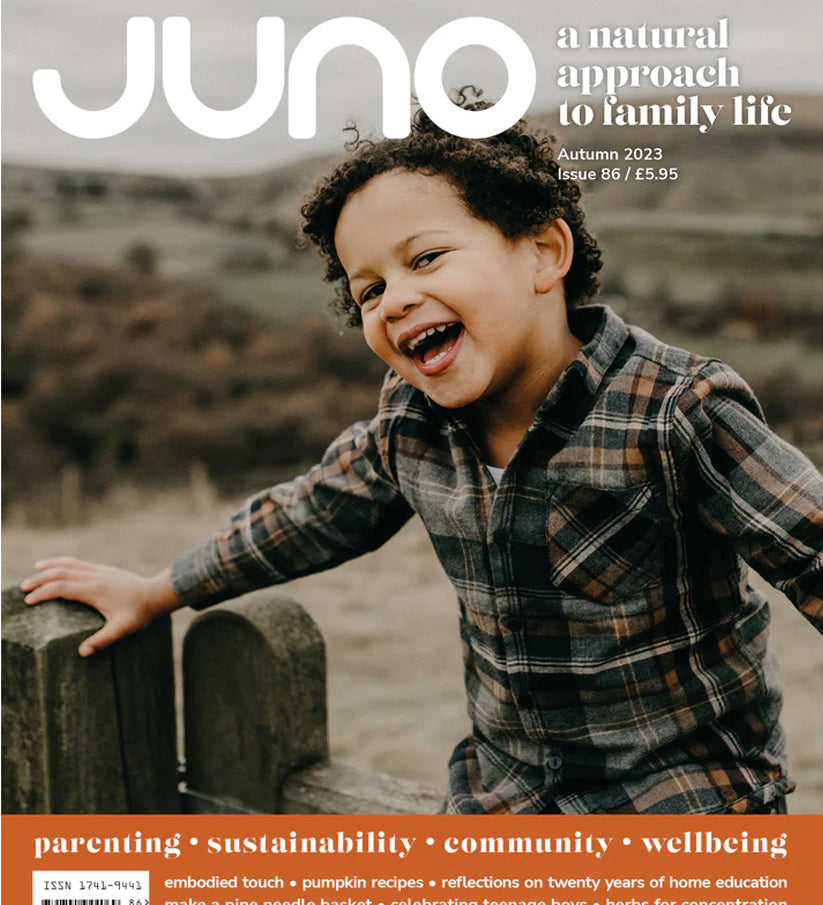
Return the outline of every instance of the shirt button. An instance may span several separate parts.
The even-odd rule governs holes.
[[[526,709],[532,707],[534,703],[534,696],[530,693],[526,692],[517,696],[516,700],[519,707]]]
[[[546,764],[547,768],[553,771],[557,771],[561,769],[562,765],[562,760],[561,756],[554,754],[556,755],[550,755],[546,760]]]
[[[504,617],[503,624],[512,633],[520,632],[523,628],[523,620],[517,616]]]
[[[505,529],[499,528],[495,529],[492,535],[492,539],[495,544],[502,544],[506,543],[507,539],[507,534]]]

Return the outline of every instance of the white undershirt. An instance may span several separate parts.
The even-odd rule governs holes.
[[[504,472],[504,468],[495,467],[490,465],[486,464],[486,468],[496,483],[499,484],[501,478]]]

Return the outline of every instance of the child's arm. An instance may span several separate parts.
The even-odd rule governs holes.
[[[319,464],[292,481],[268,489],[250,499],[235,513],[226,529],[175,560],[171,572],[172,584],[183,602],[197,610],[245,593],[328,569],[379,547],[402,527],[413,513],[394,475],[392,427],[395,389],[401,395],[409,388],[391,375],[384,384],[379,413],[370,423],[358,421],[333,441]]]
[[[147,625],[161,613],[170,612],[183,605],[171,584],[170,569],[150,578],[110,566],[93,564],[70,557],[56,557],[39,561],[35,564],[37,572],[19,585],[27,593],[25,603],[34,604],[56,598],[64,598],[84,603],[99,611],[106,621],[100,630],[82,642],[78,650],[81,656],[86,657],[106,647],[120,638]]]
[[[701,522],[713,532],[731,538],[738,553],[771,583],[790,597],[802,614],[823,633],[823,477],[804,455],[773,433],[763,421],[759,406],[743,380],[720,362],[711,362],[682,398],[675,430],[675,445],[688,450],[690,490]]]

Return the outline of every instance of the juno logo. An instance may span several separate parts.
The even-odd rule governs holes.
[[[424,111],[444,130],[463,137],[480,138],[500,133],[517,121],[529,108],[536,86],[536,66],[526,43],[511,27],[487,17],[467,17],[448,22],[430,35],[416,58],[413,75],[414,90]],[[276,112],[286,88],[284,22],[280,17],[260,17],[256,31],[256,85],[249,99],[233,110],[218,110],[201,103],[191,85],[191,25],[186,17],[169,17],[162,22],[162,82],[165,98],[174,115],[189,129],[208,138],[228,139],[244,136],[260,128]],[[317,73],[320,62],[332,49],[351,45],[366,49],[377,59],[382,75],[382,132],[391,139],[409,135],[411,71],[403,46],[388,29],[366,18],[342,17],[325,21],[306,33],[294,50],[288,66],[288,133],[295,139],[313,138],[316,132]],[[155,23],[151,17],[131,17],[126,24],[126,85],[120,98],[108,108],[88,111],[66,98],[57,69],[38,69],[33,76],[34,95],[45,116],[62,131],[79,138],[100,139],[118,135],[137,123],[148,107],[155,90]],[[496,51],[506,65],[508,81],[504,94],[494,106],[480,111],[463,110],[451,102],[443,88],[442,75],[446,62],[457,50],[476,44]]]

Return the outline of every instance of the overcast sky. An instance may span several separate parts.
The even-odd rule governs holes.
[[[125,81],[125,27],[130,15],[152,16],[158,27],[166,15],[188,16],[192,25],[193,85],[202,102],[227,110],[245,102],[255,85],[255,27],[258,17],[278,15],[286,22],[286,60],[301,37],[315,25],[337,16],[361,16],[382,24],[400,40],[411,63],[427,37],[439,26],[466,15],[491,16],[515,29],[527,43],[537,66],[537,88],[533,109],[550,110],[569,94],[556,87],[558,65],[565,63],[654,62],[705,64],[724,53],[740,70],[743,91],[780,93],[823,93],[823,56],[820,52],[823,17],[820,0],[691,0],[687,3],[656,0],[421,0],[391,3],[373,0],[145,0],[3,0],[3,158],[17,162],[152,172],[222,172],[260,169],[340,146],[340,130],[349,118],[379,127],[380,85],[378,65],[364,50],[336,49],[319,70],[318,136],[311,140],[292,140],[287,134],[285,96],[273,118],[248,137],[228,140],[206,139],[183,126],[167,108],[158,73],[153,101],[142,119],[120,136],[95,141],[65,135],[45,118],[34,99],[31,81],[34,70],[53,67],[61,73],[65,92],[74,103],[90,109],[107,107],[121,95]],[[557,28],[569,25],[584,29],[594,25],[714,25],[722,15],[730,17],[731,37],[729,51],[679,51],[658,55],[629,50],[611,58],[604,52],[561,53],[556,46]],[[500,94],[506,85],[505,68],[493,52],[467,49],[456,54],[444,72],[447,88],[471,82],[483,85],[488,95]]]

